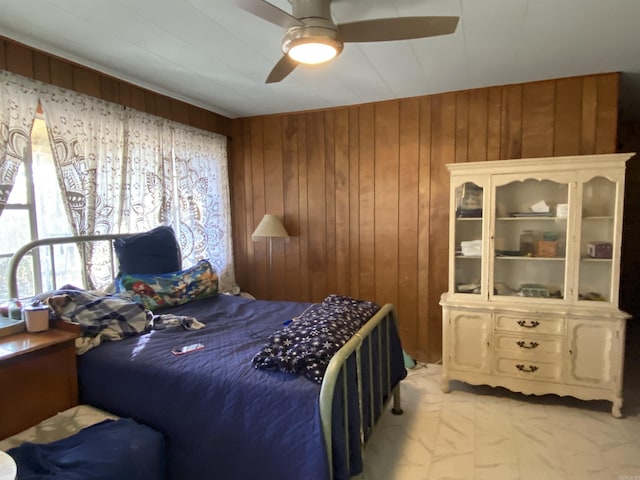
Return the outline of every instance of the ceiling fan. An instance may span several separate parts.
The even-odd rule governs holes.
[[[296,68],[299,63],[314,64],[326,62],[340,54],[346,42],[372,42],[415,39],[450,34],[455,32],[459,18],[455,16],[429,16],[384,18],[345,23],[336,25],[332,19],[330,8],[331,0],[289,0],[292,5],[292,15],[264,0],[233,0],[234,4],[243,10],[286,29],[282,42],[283,57],[276,64],[266,79],[266,83],[280,82]]]

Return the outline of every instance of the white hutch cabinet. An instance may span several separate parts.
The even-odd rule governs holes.
[[[449,380],[503,387],[527,394],[547,394],[570,395],[584,400],[603,399],[612,401],[612,416],[621,417],[625,326],[628,315],[618,309],[618,302],[625,163],[633,154],[596,155],[478,162],[447,165],[451,174],[449,271],[448,292],[442,295],[443,321],[443,391],[449,391]]]

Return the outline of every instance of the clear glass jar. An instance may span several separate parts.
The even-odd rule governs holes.
[[[22,320],[22,305],[20,301],[16,298],[12,298],[9,302],[8,313],[9,318],[16,320]]]
[[[519,251],[521,256],[533,256],[535,253],[535,248],[536,238],[534,231],[530,230],[523,230],[520,235],[520,246]]]

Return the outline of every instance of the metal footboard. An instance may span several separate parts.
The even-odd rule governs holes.
[[[336,392],[337,382],[341,379],[344,411],[343,425],[345,434],[346,459],[350,459],[349,430],[349,416],[348,407],[351,401],[357,401],[360,419],[360,442],[358,446],[362,452],[365,443],[371,432],[364,431],[368,428],[373,428],[389,400],[393,398],[393,413],[402,414],[399,384],[394,387],[391,383],[391,366],[390,335],[391,329],[396,329],[396,312],[393,304],[385,304],[333,357],[328,366],[322,384],[319,398],[321,419],[331,478],[333,478],[333,445],[332,428],[334,396]],[[348,388],[348,371],[355,363],[357,386],[355,393]],[[367,373],[370,383],[369,388],[364,388],[363,379]],[[377,385],[381,388],[374,388],[376,371],[379,376]],[[363,418],[364,411],[368,411],[369,418]],[[369,404],[368,410],[364,408],[365,402]],[[358,399],[350,398],[354,393]],[[374,405],[380,405],[377,411]],[[376,357],[374,350],[378,353]]]

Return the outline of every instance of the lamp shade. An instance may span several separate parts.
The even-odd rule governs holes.
[[[277,216],[269,214],[265,214],[253,233],[252,236],[252,240],[255,241],[261,237],[267,237],[271,238],[278,237],[287,237],[289,236],[281,221]]]

